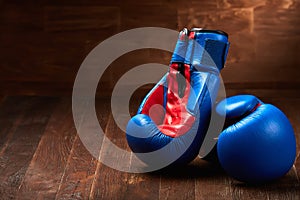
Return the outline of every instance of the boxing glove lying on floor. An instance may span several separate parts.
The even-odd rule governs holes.
[[[251,95],[240,95],[225,99],[218,104],[216,108],[217,113],[222,116],[226,115],[225,128],[219,136],[217,144],[217,152],[219,161],[221,165],[228,174],[241,181],[255,183],[268,181],[276,179],[286,174],[292,166],[294,162],[296,154],[296,143],[293,129],[288,119],[279,109],[272,105],[263,103],[258,99]]]
[[[221,31],[217,31],[197,29],[188,30],[184,29],[180,33],[170,64],[169,71],[144,99],[137,113],[128,123],[126,131],[126,137],[130,147],[137,157],[149,165],[153,166],[158,165],[164,162],[166,166],[172,163],[183,164],[190,162],[197,156],[203,139],[209,124],[210,116],[212,105],[216,98],[219,86],[219,72],[224,66],[229,44],[227,34]]]

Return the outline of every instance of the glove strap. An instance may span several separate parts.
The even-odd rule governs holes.
[[[229,45],[228,38],[227,34],[225,32],[199,29],[193,29],[189,35],[189,44],[186,57],[185,63],[190,64],[198,70],[213,70],[217,69],[219,71],[223,69],[226,59],[228,52]]]
[[[186,51],[188,46],[188,32],[189,32],[185,27],[179,34],[179,36],[173,53],[170,64],[175,63],[184,63],[186,59],[185,60],[186,55]]]

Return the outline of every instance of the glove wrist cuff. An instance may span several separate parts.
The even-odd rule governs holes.
[[[194,28],[190,31],[185,28],[180,33],[178,39],[171,61],[171,63],[184,63],[193,66],[198,70],[213,68],[219,71],[224,68],[224,66],[228,52],[229,45],[227,33],[217,30],[209,30]]]

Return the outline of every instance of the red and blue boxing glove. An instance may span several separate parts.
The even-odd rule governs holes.
[[[128,123],[126,131],[126,137],[130,147],[137,157],[150,166],[154,167],[163,164],[165,166],[172,164],[185,164],[190,162],[197,156],[210,122],[210,115],[217,95],[220,82],[219,73],[224,66],[229,46],[227,34],[221,31],[217,31],[198,29],[193,29],[189,31],[185,29],[180,33],[170,64],[169,71],[154,87],[144,99],[138,110],[138,112]]]

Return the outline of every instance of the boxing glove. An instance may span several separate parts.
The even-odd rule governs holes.
[[[167,166],[171,164],[185,164],[191,161],[197,156],[204,136],[208,127],[211,112],[212,102],[215,101],[219,85],[219,72],[224,66],[229,46],[227,34],[221,31],[217,31],[198,29],[193,29],[189,31],[185,28],[179,35],[167,74],[162,78],[146,96],[139,107],[137,115],[132,118],[128,123],[126,130],[126,136],[129,146],[138,158],[151,167],[158,169],[162,166]]]
[[[296,154],[296,143],[293,129],[289,121],[282,111],[272,105],[264,103],[252,95],[240,95],[225,99],[216,106],[216,110],[219,115],[226,117],[225,124],[225,128],[219,136],[217,144],[217,153],[220,165],[228,174],[237,179],[244,182],[257,183],[269,181],[276,179],[286,174],[290,169],[294,162]]]

